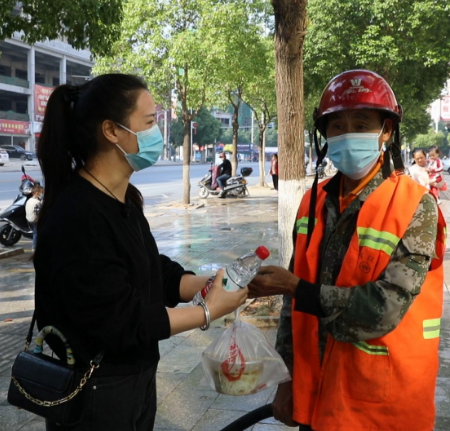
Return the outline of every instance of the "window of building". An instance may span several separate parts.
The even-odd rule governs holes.
[[[11,100],[5,99],[0,98],[0,111],[8,111],[12,109],[12,104]]]
[[[60,83],[59,77],[53,77],[52,82],[53,86],[58,86]]]
[[[45,75],[37,72],[35,74],[35,83],[40,84],[45,84]]]
[[[23,114],[27,114],[28,109],[27,102],[16,102],[16,112],[19,113]]]
[[[0,75],[10,77],[11,75],[11,68],[8,66],[0,65]]]
[[[17,78],[27,80],[28,75],[26,70],[19,69],[15,69],[15,75]]]

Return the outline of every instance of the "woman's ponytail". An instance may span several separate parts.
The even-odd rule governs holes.
[[[137,99],[141,91],[147,90],[147,86],[143,80],[133,75],[119,74],[105,74],[97,77],[79,87],[65,84],[55,88],[48,101],[43,125],[37,149],[37,153],[44,179],[45,194],[38,224],[40,230],[59,192],[64,188],[72,176],[100,151],[99,138],[102,123],[106,120],[121,124],[127,125],[131,114],[136,108]],[[138,205],[143,205],[142,195],[134,186],[130,185],[127,191],[127,199]]]
[[[73,106],[78,97],[74,89],[77,88],[66,84],[57,87],[52,93],[48,101],[44,120],[41,133],[37,147],[37,155],[44,179],[45,195],[39,218],[39,226],[42,226],[47,214],[60,190],[62,190],[67,183],[73,172],[75,162],[70,150],[73,146],[73,139],[71,119]]]

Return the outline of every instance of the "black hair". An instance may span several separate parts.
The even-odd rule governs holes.
[[[37,148],[37,155],[44,178],[45,190],[45,199],[40,214],[39,223],[40,227],[58,194],[62,190],[73,175],[85,165],[86,161],[99,152],[99,140],[101,125],[106,119],[128,126],[129,115],[134,111],[139,93],[143,90],[147,90],[147,86],[143,80],[136,76],[123,74],[106,74],[99,76],[79,87],[66,84],[56,87],[49,98],[40,137]],[[126,195],[126,200],[143,207],[143,198],[138,189],[129,183]]]
[[[425,150],[424,150],[421,148],[417,148],[413,150],[413,156],[417,153],[422,152],[423,156],[426,157],[426,153]]]
[[[434,145],[430,147],[429,150],[430,151],[434,150],[437,154],[438,155],[440,155],[440,150],[438,146]]]

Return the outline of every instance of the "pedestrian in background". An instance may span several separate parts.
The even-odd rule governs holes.
[[[43,195],[44,191],[43,187],[39,185],[35,185],[32,189],[31,197],[27,201],[25,206],[26,218],[31,226],[33,231],[32,248],[32,252],[34,252],[36,248],[37,240],[37,225],[38,217],[42,204]]]
[[[73,350],[77,365],[84,372],[100,350],[105,355],[83,391],[88,391],[83,419],[77,426],[65,427],[47,421],[46,430],[69,431],[148,431],[153,429],[156,410],[156,370],[159,359],[158,341],[179,333],[199,327],[236,309],[246,300],[247,288],[230,294],[222,288],[222,269],[206,298],[206,305],[175,308],[178,303],[191,301],[193,297],[205,284],[209,277],[197,277],[166,256],[160,255],[143,210],[143,196],[129,181],[132,173],[149,167],[156,162],[163,148],[163,139],[155,118],[157,107],[143,80],[131,75],[109,74],[99,76],[81,86],[63,85],[56,87],[49,99],[38,147],[38,156],[45,182],[46,193],[38,223],[39,239],[34,260],[36,275],[35,305],[38,328],[51,325],[60,330],[66,337]],[[65,347],[57,340],[49,338],[49,345],[59,358],[64,358]]]
[[[440,159],[440,151],[437,146],[433,146],[429,148],[428,157],[429,157],[428,164],[428,169],[430,181],[430,191],[436,199],[439,204],[441,203],[439,196],[439,183],[442,183],[443,179],[443,165]]]
[[[216,180],[217,180],[218,185],[221,190],[218,197],[220,198],[224,198],[225,197],[224,190],[226,182],[231,176],[232,170],[232,166],[230,161],[226,158],[226,153],[222,152],[219,157],[224,161],[219,165],[219,175]]]
[[[278,190],[278,156],[276,153],[272,155],[272,157],[271,164],[269,173],[272,177],[274,188],[276,190]]]
[[[293,381],[279,385],[273,404],[275,418],[290,426],[300,425],[300,431],[386,431],[430,431],[434,428],[435,410],[434,400],[438,367],[439,334],[443,303],[443,262],[445,251],[445,221],[434,199],[425,189],[403,173],[399,129],[402,111],[389,84],[380,76],[368,70],[352,70],[333,77],[326,87],[314,116],[315,127],[327,141],[329,157],[339,171],[335,176],[317,184],[305,194],[298,210],[294,236],[294,253],[289,270],[274,266],[263,267],[249,286],[249,297],[285,294],[275,346],[293,372]],[[326,147],[315,149],[322,158]],[[394,168],[391,173],[391,156]]]
[[[413,157],[414,161],[412,165],[408,169],[411,178],[429,190],[430,188],[430,182],[431,182],[427,166],[427,159],[425,151],[422,149],[416,149],[413,153]]]

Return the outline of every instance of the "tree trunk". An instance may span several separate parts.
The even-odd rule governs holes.
[[[232,176],[236,176],[237,164],[238,137],[239,131],[239,117],[238,119],[239,111],[239,107],[240,103],[236,104],[233,104],[234,111],[233,112],[232,122],[233,134],[232,139],[233,153],[231,157],[232,171]]]
[[[293,251],[292,238],[292,232],[298,207],[305,190],[304,165],[304,136],[303,65],[302,50],[305,33],[307,0],[271,0],[275,16],[275,31],[276,83],[277,103],[279,159],[279,203],[278,207],[280,252],[280,265],[284,267],[288,266]]]
[[[191,120],[189,116],[183,115],[184,134],[183,143],[183,203],[187,205],[190,204],[190,190],[191,186],[190,181],[190,168],[191,146],[190,138],[191,126]]]
[[[266,135],[265,130],[266,132],[266,128],[265,124],[260,124],[259,127],[259,136],[260,158],[259,162],[260,172],[260,187],[264,187],[266,186],[265,179],[265,151]]]

